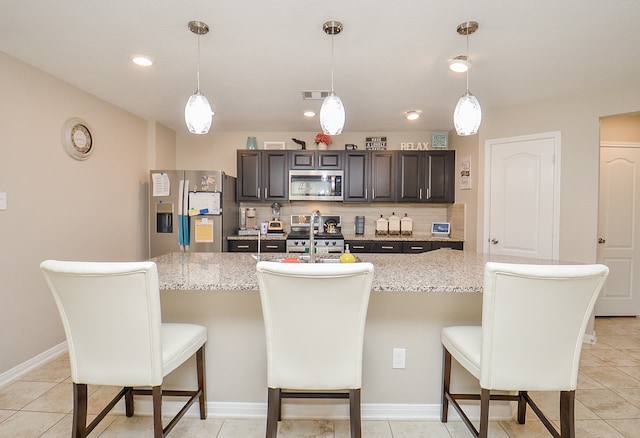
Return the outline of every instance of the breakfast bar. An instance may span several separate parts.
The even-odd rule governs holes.
[[[366,327],[363,369],[362,418],[439,418],[442,357],[440,335],[441,328],[450,325],[479,325],[481,319],[483,272],[486,261],[545,264],[550,262],[442,249],[420,254],[357,254],[360,261],[372,263],[376,267]],[[260,300],[255,270],[256,257],[248,253],[171,253],[153,259],[158,267],[164,320],[195,322],[209,327],[209,337],[206,354],[209,413],[214,416],[263,417],[266,413],[266,366],[265,343]],[[283,416],[308,417],[323,415],[348,418],[347,406],[325,405],[317,401],[298,401],[283,405]],[[392,353],[394,348],[406,349],[405,368],[393,368]],[[169,384],[192,380],[191,367],[186,367],[170,377]],[[470,391],[476,389],[473,379],[463,380]]]

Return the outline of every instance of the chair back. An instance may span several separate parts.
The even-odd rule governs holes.
[[[266,262],[257,262],[257,271],[266,335],[268,384],[270,388],[317,390],[355,389],[361,387],[363,346],[365,323],[372,284],[374,268],[371,263],[331,264],[297,264]]]
[[[70,357],[71,375],[73,383],[126,386],[156,386],[161,384],[163,378],[161,340],[161,313],[157,269],[154,262],[80,262],[48,260],[41,263],[41,267],[54,298],[60,314],[66,335]]]
[[[482,326],[482,344],[480,374],[480,385],[486,389],[509,390],[576,390],[578,368],[584,333],[599,293],[608,274],[608,268],[603,265],[522,265],[490,262],[486,264],[483,295]]]

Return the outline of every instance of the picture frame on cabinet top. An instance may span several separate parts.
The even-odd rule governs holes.
[[[432,134],[432,142],[431,147],[434,148],[439,148],[443,149],[448,147],[448,132],[435,132],[433,133]]]
[[[264,149],[277,150],[285,149],[285,142],[264,142]]]

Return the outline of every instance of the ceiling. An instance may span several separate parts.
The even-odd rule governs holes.
[[[333,19],[343,22],[344,32],[334,37],[334,63],[335,91],[344,101],[347,117],[344,131],[453,130],[452,115],[457,100],[465,92],[465,76],[448,71],[447,60],[466,53],[466,39],[455,31],[459,24],[468,20],[478,21],[479,29],[469,37],[471,68],[469,88],[485,110],[561,95],[573,96],[605,89],[637,88],[640,75],[640,0],[585,1],[581,0],[547,0],[525,1],[503,0],[236,0],[232,1],[194,0],[2,0],[0,4],[0,50],[124,109],[179,131],[184,130],[184,105],[196,87],[198,37],[186,28],[189,20],[205,21],[212,30],[201,38],[201,92],[209,98],[215,112],[212,130],[319,131],[319,119],[306,119],[301,113],[309,109],[319,112],[321,100],[303,101],[302,90],[330,90],[331,68],[331,38],[322,31],[323,22]],[[155,62],[151,68],[141,68],[130,62],[133,54],[148,54]],[[419,110],[423,117],[410,123],[402,116],[408,110]]]

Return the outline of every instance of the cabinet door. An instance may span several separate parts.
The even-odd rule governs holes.
[[[322,170],[328,169],[333,170],[342,170],[342,164],[344,152],[340,151],[317,151],[317,169]]]
[[[395,202],[395,167],[394,153],[390,151],[375,151],[371,153],[371,166],[370,189],[369,200],[372,202]]]
[[[427,156],[428,160],[428,194],[426,202],[433,203],[453,203],[455,199],[455,151],[450,150],[444,151],[429,151]]]
[[[261,200],[268,201],[288,201],[288,164],[286,151],[265,151],[262,158],[263,180],[263,195]]]
[[[238,201],[261,201],[261,180],[262,176],[261,157],[261,151],[249,150],[237,150],[237,197]]]
[[[368,174],[369,154],[365,151],[349,151],[345,153],[345,187],[343,200],[346,202],[368,202]]]
[[[396,182],[398,202],[410,202],[414,203],[423,202],[426,197],[426,182],[425,153],[418,151],[403,151],[398,153],[397,162],[397,177]]]
[[[315,169],[316,164],[315,160],[316,156],[315,151],[297,151],[291,152],[290,158],[291,160],[291,169],[297,169],[295,170],[303,169],[310,170]]]

